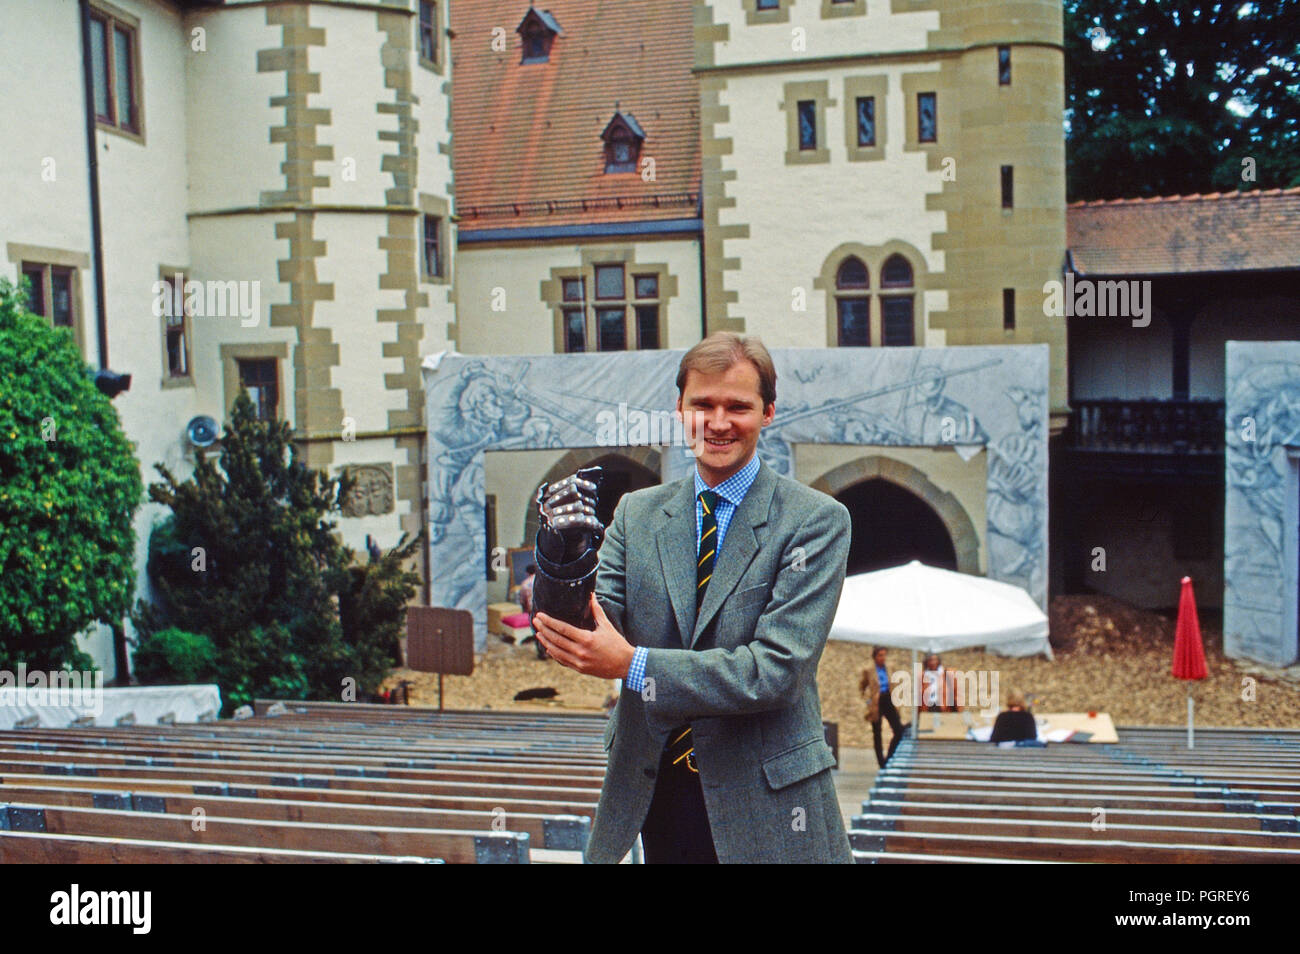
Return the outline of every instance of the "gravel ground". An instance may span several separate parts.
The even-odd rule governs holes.
[[[1171,677],[1174,620],[1102,596],[1072,596],[1053,599],[1050,614],[1055,661],[1007,658],[976,651],[950,652],[942,657],[949,669],[996,671],[1002,696],[1011,688],[1032,695],[1034,708],[1044,712],[1101,710],[1110,713],[1116,725],[1185,725],[1187,684]],[[611,691],[611,683],[579,675],[551,661],[537,659],[532,645],[510,646],[491,635],[487,652],[477,657],[472,677],[445,676],[445,705],[451,708],[598,710]],[[1283,671],[1224,658],[1220,631],[1203,625],[1209,678],[1193,686],[1197,726],[1300,728],[1300,665]],[[828,644],[817,673],[824,718],[838,723],[841,746],[871,746],[871,731],[857,686],[861,671],[870,663],[870,647],[833,641]],[[389,686],[410,679],[412,704],[437,705],[437,676],[398,669],[385,685]],[[514,702],[515,693],[532,688],[555,689],[554,698]],[[892,652],[890,668],[909,668],[911,653]]]

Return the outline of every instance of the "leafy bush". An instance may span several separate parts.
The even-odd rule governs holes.
[[[405,606],[415,596],[420,580],[419,575],[406,568],[405,562],[414,556],[423,537],[408,541],[404,534],[393,549],[376,557],[371,555],[369,562],[348,567],[335,582],[340,618],[345,642],[351,647],[360,673],[358,684],[368,692],[377,687],[393,666],[401,664],[400,638],[405,632]]]
[[[135,617],[138,630],[147,635],[171,627],[208,636],[216,650],[216,670],[226,712],[257,697],[339,699],[350,677],[359,696],[374,691],[396,661],[396,637],[404,628],[405,604],[414,594],[418,576],[401,567],[418,543],[405,543],[368,564],[354,565],[354,553],[335,538],[333,516],[347,487],[341,481],[302,463],[286,422],[260,422],[247,395],[241,392],[233,407],[217,460],[199,450],[193,476],[182,483],[163,464],[155,467],[164,480],[149,486],[149,498],[170,508],[171,513],[151,534],[148,571],[157,599],[153,605],[140,604]]]
[[[13,669],[20,661],[35,669],[93,669],[92,660],[76,646],[76,634],[95,621],[119,623],[129,609],[135,585],[133,516],[143,496],[139,467],[111,401],[96,388],[78,349],[67,330],[55,327],[25,309],[25,296],[8,280],[0,280],[0,668]]]
[[[211,682],[216,674],[216,650],[211,640],[205,635],[191,633],[175,628],[169,628],[140,639],[133,657],[134,675],[143,684],[161,684],[174,683],[191,684]]]

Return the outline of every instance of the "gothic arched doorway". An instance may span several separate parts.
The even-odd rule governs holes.
[[[609,525],[618,502],[626,493],[660,484],[659,467],[659,453],[649,448],[628,448],[628,454],[605,452],[597,450],[576,450],[565,455],[546,473],[545,482],[560,480],[583,467],[600,466],[605,470],[596,514],[605,526]],[[538,528],[536,507],[530,500],[526,513],[524,540],[531,546]]]
[[[838,494],[837,499],[849,509],[852,521],[852,537],[847,570],[848,575],[868,572],[917,560],[929,565],[956,571],[958,567],[957,553],[947,528],[937,513],[920,497],[904,488],[880,477],[857,483]]]

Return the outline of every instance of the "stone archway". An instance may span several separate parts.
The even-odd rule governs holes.
[[[979,576],[979,539],[974,525],[966,511],[956,497],[933,484],[923,472],[907,464],[882,455],[863,456],[835,468],[810,483],[813,488],[837,497],[849,489],[866,481],[883,480],[908,491],[929,506],[947,531],[955,553],[957,571]]]
[[[605,462],[617,463],[620,469],[633,475],[638,486],[629,489],[639,489],[643,486],[652,486],[661,482],[661,457],[659,451],[647,446],[635,446],[615,450],[604,448],[584,448],[571,450],[558,460],[537,484],[559,480],[582,468]],[[523,540],[531,546],[538,529],[538,519],[537,510],[531,499],[525,510],[526,515]],[[607,498],[602,498],[603,506]],[[609,506],[612,513],[612,502]]]

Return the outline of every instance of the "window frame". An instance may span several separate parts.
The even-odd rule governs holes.
[[[69,331],[78,350],[85,357],[85,315],[81,303],[81,267],[63,261],[41,260],[24,257],[19,264],[19,281],[33,273],[40,273],[42,298],[40,312],[29,303],[29,310],[46,320],[51,327]],[[52,312],[54,291],[53,280],[55,272],[66,273],[68,278],[69,308],[70,325],[55,325]]]
[[[876,97],[872,95],[854,97],[854,112],[856,132],[856,143],[858,148],[863,149],[877,148],[877,134],[878,124],[876,116]],[[862,105],[866,103],[869,107],[871,130],[870,141],[862,142]]]
[[[429,280],[446,280],[443,235],[443,217],[429,212],[421,212],[421,269],[422,277]],[[431,245],[435,253],[437,269],[429,268],[429,252]]]
[[[786,115],[786,144],[784,160],[788,166],[830,163],[827,116],[829,111],[839,102],[830,96],[830,84],[828,80],[801,80],[783,83],[782,98],[778,106]],[[806,110],[811,119],[812,145],[806,144],[803,135],[803,118]]]
[[[834,299],[837,347],[870,347],[872,340],[871,328],[872,288],[870,267],[860,255],[848,254],[841,260],[834,273]],[[864,341],[860,342],[845,342],[844,306],[849,303],[860,303],[866,307]],[[847,284],[842,279],[844,269],[852,261],[857,261],[862,267],[866,280],[861,284]]]
[[[586,306],[585,302],[580,308],[569,305],[561,306],[561,330],[563,349],[562,353],[584,353],[588,351],[587,344],[587,328]],[[579,317],[578,328],[581,334],[581,340],[582,348],[570,348],[570,327],[569,318],[574,315]]]
[[[171,372],[170,350],[168,346],[169,318],[166,307],[159,317],[162,349],[162,372],[160,384],[163,389],[195,386],[193,357],[192,316],[189,311],[187,299],[184,290],[185,283],[191,278],[186,268],[164,267],[159,268],[159,279],[171,289],[178,274],[181,282],[181,331],[184,348],[183,355],[186,373],[182,375],[176,375]],[[174,300],[174,295],[169,294],[169,299]]]
[[[259,420],[271,422],[279,421],[285,419],[281,416],[282,392],[280,358],[270,355],[249,355],[235,358],[238,391],[247,391],[249,387],[245,380],[244,369],[245,364],[259,363],[271,365],[271,384],[274,388],[275,396],[275,403],[273,408],[274,416],[269,418],[262,415],[263,406],[259,396],[259,400],[255,402]],[[261,388],[265,385],[253,385]]]
[[[795,0],[747,0],[743,0],[743,6],[747,25],[764,25],[790,22],[790,8]],[[762,7],[759,3],[766,3]]]
[[[630,251],[609,250],[585,255],[582,266],[552,270],[550,280],[543,283],[542,294],[549,304],[554,318],[554,346],[556,353],[582,353],[573,347],[569,328],[571,316],[582,315],[582,351],[602,351],[602,316],[607,312],[622,311],[623,346],[622,351],[659,350],[667,346],[666,307],[668,300],[676,294],[676,282],[665,264],[636,263]],[[597,294],[587,295],[589,289],[597,289],[599,269],[616,267],[622,271],[622,295],[601,297]],[[584,296],[581,300],[566,296],[566,288],[575,282]],[[649,341],[642,324],[653,316],[654,343]],[[648,288],[641,288],[649,279],[654,281],[653,295],[637,294]]]
[[[535,19],[526,30],[520,31],[521,47],[520,65],[527,65],[548,63],[555,35],[552,31]],[[538,41],[542,45],[540,54],[530,55],[530,41]]]
[[[915,268],[905,255],[895,252],[886,257],[881,266],[881,289],[910,289],[915,287]],[[907,281],[891,280],[886,278],[885,273],[890,264],[896,260],[903,262],[909,269]]]
[[[881,347],[916,347],[916,307],[915,292],[903,294],[880,294]],[[888,318],[888,305],[896,302],[908,304],[908,340],[905,344],[891,343],[889,339]]]
[[[802,99],[796,101],[796,115],[797,141],[799,152],[815,152],[818,148],[818,105],[815,99]],[[811,143],[805,145],[804,134],[804,126],[805,112],[807,112],[812,132],[812,138]]]
[[[641,140],[625,127],[620,126],[611,133],[608,140],[605,144],[605,166],[604,173],[609,174],[617,174],[636,173],[638,164],[640,160]],[[626,143],[628,147],[629,157],[626,162],[618,162],[615,152],[617,145]]]
[[[629,339],[628,332],[628,306],[624,299],[616,305],[607,304],[595,306],[593,310],[596,328],[595,345],[595,352],[610,353],[626,352],[633,349],[628,348]],[[603,316],[615,312],[619,315],[618,324],[621,332],[623,345],[621,348],[605,348],[603,340]]]
[[[627,301],[627,270],[625,262],[602,262],[593,264],[593,277],[594,301]],[[620,282],[622,289],[622,293],[618,295],[602,295],[599,282],[601,269],[618,268],[621,277]]]
[[[268,358],[276,358],[277,383],[280,419],[289,423],[290,400],[294,392],[292,386],[286,386],[286,375],[292,372],[289,363],[289,345],[285,342],[263,342],[256,343],[220,344],[218,350],[222,371],[223,419],[228,420],[233,404],[241,389],[241,378],[238,362],[242,360]]]
[[[141,24],[139,19],[101,0],[92,0],[89,11],[89,19],[102,23],[104,27],[105,82],[109,115],[106,119],[97,112],[93,98],[88,107],[95,112],[96,129],[122,136],[144,145],[146,134],[141,51]],[[134,122],[131,126],[122,125],[118,91],[119,66],[115,39],[119,31],[127,36],[129,46],[126,69],[129,74],[127,88],[131,97],[131,111]]]
[[[415,47],[419,65],[438,74],[443,74],[440,38],[441,39],[440,21],[441,11],[437,0],[418,0],[415,20],[416,42]],[[424,42],[427,35],[433,55],[427,57]],[[431,12],[431,19],[426,21],[423,15],[426,8]]]
[[[872,342],[871,327],[871,302],[872,298],[871,294],[857,295],[847,295],[835,294],[835,313],[837,337],[836,342],[836,347],[871,347]],[[866,309],[864,339],[861,343],[846,342],[843,307],[851,303],[864,305]]]
[[[917,122],[916,131],[918,144],[937,144],[939,125],[937,107],[937,91],[918,91],[916,95],[916,110]],[[927,98],[933,103],[932,113],[933,125],[932,135],[928,137],[924,135],[925,113],[921,103]]]
[[[659,350],[663,347],[662,336],[660,304],[657,300],[652,302],[645,299],[636,299],[631,306],[632,314],[631,322],[634,326],[636,350],[640,351],[653,350]],[[654,344],[647,344],[643,339],[642,315],[652,313],[654,317],[653,323],[655,340]]]

